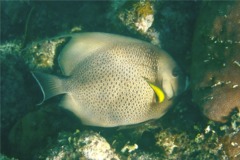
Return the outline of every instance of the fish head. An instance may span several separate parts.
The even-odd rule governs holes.
[[[167,56],[160,57],[159,61],[158,59],[158,64],[157,79],[160,81],[157,83],[160,83],[162,88],[168,99],[171,99],[185,91],[187,87],[187,78],[184,74],[181,69],[173,59],[167,54],[163,54]]]

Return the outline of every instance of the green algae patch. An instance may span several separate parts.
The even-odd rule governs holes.
[[[56,58],[59,52],[58,53],[58,48],[61,48],[62,45],[65,44],[66,40],[66,38],[54,38],[52,39],[44,40],[37,42],[33,42],[21,51],[22,56],[26,64],[28,65],[29,69],[33,70],[52,71],[56,65],[57,58]]]
[[[135,9],[138,16],[139,17],[147,17],[145,16],[150,15],[154,14],[154,9],[152,3],[151,5],[151,1],[147,1],[143,2],[145,1],[141,2],[140,0],[140,2],[133,4],[134,11]]]

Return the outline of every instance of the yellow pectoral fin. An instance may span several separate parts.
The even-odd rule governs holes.
[[[152,89],[153,89],[157,96],[159,100],[159,103],[163,102],[165,98],[165,96],[162,90],[158,87],[148,82],[148,83]]]

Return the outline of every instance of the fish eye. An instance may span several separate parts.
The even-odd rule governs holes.
[[[174,77],[178,77],[179,76],[181,72],[179,68],[177,67],[176,67],[172,70],[172,74]]]

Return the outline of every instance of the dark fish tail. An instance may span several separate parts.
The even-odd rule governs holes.
[[[46,100],[52,97],[60,94],[65,93],[63,85],[62,79],[56,76],[44,73],[38,72],[32,72],[33,77],[35,78],[40,87],[43,94],[43,98],[40,104],[41,104]]]

